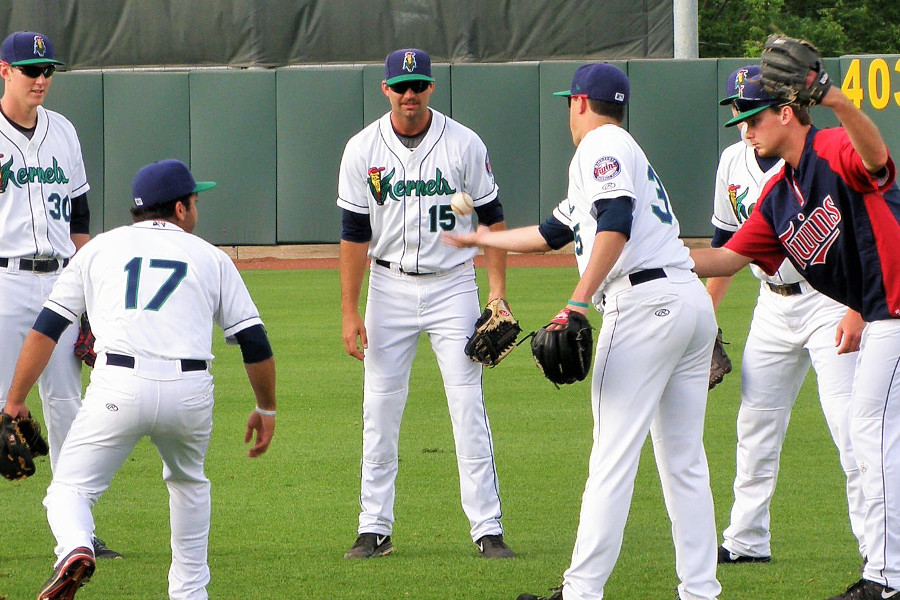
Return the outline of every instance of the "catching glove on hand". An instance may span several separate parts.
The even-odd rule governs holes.
[[[497,298],[487,304],[482,314],[476,322],[474,332],[465,347],[465,352],[471,360],[491,367],[495,366],[509,354],[514,347],[521,328],[513,315],[509,306],[505,300]]]
[[[15,420],[4,412],[0,412],[0,474],[8,480],[16,480],[28,477],[35,473],[35,467],[32,454]]]
[[[773,34],[767,40],[761,57],[760,72],[760,81],[764,89],[775,97],[789,103],[808,107],[820,103],[825,94],[832,85],[830,78],[824,68],[821,55],[816,47],[804,40]],[[811,70],[816,75],[809,86],[806,86]]]
[[[725,375],[732,372],[732,363],[725,350],[724,345],[723,336],[721,328],[719,327],[713,349],[709,379],[709,391],[723,381]]]
[[[585,316],[575,311],[563,308],[549,324],[535,333],[531,343],[532,350],[536,363],[547,379],[556,384],[570,384],[584,380],[590,369],[593,350],[592,331],[590,324]],[[546,328],[555,324],[564,326],[564,328],[551,330]]]

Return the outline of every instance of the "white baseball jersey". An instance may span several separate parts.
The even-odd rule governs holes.
[[[463,233],[473,231],[473,214],[458,217],[451,211],[450,200],[455,191],[464,191],[470,194],[476,207],[494,200],[498,194],[485,145],[475,132],[431,108],[432,120],[429,130],[417,148],[411,149],[403,145],[393,130],[389,112],[349,140],[345,148],[340,169],[337,205],[343,209],[369,216],[372,227],[372,239],[368,256],[397,264],[407,272],[437,272],[447,270],[475,257],[475,248],[454,248],[441,243],[441,232]]]
[[[579,271],[586,278],[598,221],[594,202],[628,196],[633,204],[631,233],[619,257],[592,300],[605,313],[597,336],[591,390],[594,423],[593,443],[572,562],[564,574],[563,595],[567,600],[600,599],[619,555],[641,449],[650,434],[670,519],[678,567],[678,597],[714,600],[722,589],[716,578],[714,509],[702,439],[710,356],[716,328],[711,300],[694,272],[688,250],[678,236],[679,227],[662,184],[637,142],[620,126],[606,124],[584,135],[570,164],[568,195],[554,210],[554,216],[573,230]],[[643,279],[628,276],[648,270],[654,277]]]
[[[213,360],[211,322],[222,328],[227,340],[245,328],[262,323],[257,310],[234,264],[226,254],[211,244],[167,221],[146,221],[115,229],[97,236],[84,246],[61,274],[45,306],[73,322],[86,310],[91,317],[97,352],[111,352],[151,359],[188,359]]]
[[[671,209],[666,191],[642,150],[627,131],[613,124],[608,124],[590,131],[581,141],[570,164],[568,195],[553,211],[554,216],[575,232],[575,251],[580,273],[584,272],[590,257],[597,226],[594,201],[627,196],[633,199],[631,236],[620,257],[594,296],[594,304],[599,307],[605,285],[625,274],[652,268],[674,267],[689,270],[694,266],[688,250],[679,238],[679,224]]]
[[[74,254],[75,248],[70,237],[71,199],[86,193],[89,189],[79,141],[73,125],[62,115],[39,106],[36,129],[30,140],[11,125],[6,118],[0,117],[0,256],[5,258],[38,256],[43,257],[69,258]]]
[[[742,140],[728,147],[722,152],[717,170],[714,203],[714,212],[710,222],[719,229],[732,232],[737,231],[753,210],[766,180],[781,169],[784,160],[779,159],[769,170],[764,172],[757,161],[754,149]],[[803,281],[802,277],[789,261],[784,261],[776,274],[771,277],[754,264],[750,265],[751,270],[758,279],[778,285]]]

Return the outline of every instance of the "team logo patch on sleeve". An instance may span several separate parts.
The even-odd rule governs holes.
[[[493,181],[493,175],[490,161],[489,154],[486,154],[485,159],[485,168],[487,173],[491,178]]]
[[[606,156],[599,159],[594,165],[593,174],[596,181],[605,181],[614,178],[619,174],[621,170],[619,162],[615,157]]]

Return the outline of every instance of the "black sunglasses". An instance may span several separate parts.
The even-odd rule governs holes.
[[[740,112],[744,112],[762,107],[777,106],[779,101],[770,99],[766,100],[752,99],[742,99],[738,98],[733,100],[733,103],[736,109]]]
[[[405,94],[407,90],[412,90],[415,94],[419,94],[427,90],[431,83],[431,82],[423,80],[413,80],[411,81],[406,81],[393,84],[388,86],[391,90],[400,95]]]
[[[16,66],[15,68],[19,70],[27,77],[35,79],[42,75],[46,78],[52,77],[55,71],[56,66],[52,64],[44,66],[32,65],[26,65]]]

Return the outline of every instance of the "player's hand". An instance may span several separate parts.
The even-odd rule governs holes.
[[[366,329],[362,317],[356,311],[343,315],[342,334],[345,350],[349,355],[361,361],[364,359],[365,351],[368,345]]]
[[[22,403],[14,406],[11,402],[7,402],[2,408],[3,412],[9,415],[13,419],[26,418],[29,416],[30,412],[26,404]]]
[[[835,344],[838,355],[842,354],[855,352],[859,350],[863,331],[866,325],[861,316],[858,312],[849,309],[838,325],[835,337]]]
[[[475,232],[469,233],[458,234],[442,233],[441,239],[444,244],[449,246],[461,248],[468,247],[484,246],[483,236],[491,231],[487,226],[479,225]]]
[[[250,443],[256,433],[256,441],[252,448],[248,451],[248,457],[255,458],[265,453],[270,445],[275,429],[275,417],[263,415],[254,410],[248,419],[244,443]]]

